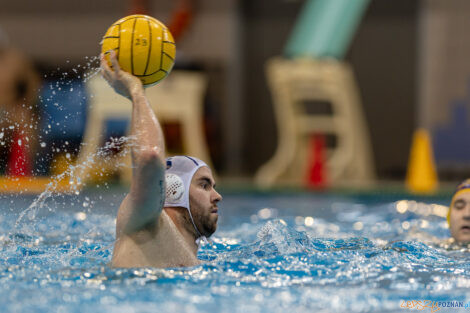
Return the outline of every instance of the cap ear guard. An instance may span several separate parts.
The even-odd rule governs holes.
[[[183,195],[185,190],[183,182],[181,178],[177,175],[169,173],[168,175],[168,172],[165,176],[166,184],[166,202],[171,203],[176,203],[180,200]]]

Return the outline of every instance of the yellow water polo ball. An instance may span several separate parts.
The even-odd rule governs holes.
[[[140,78],[144,86],[150,86],[156,84],[167,76],[170,72],[174,64],[176,50],[174,40],[170,32],[166,26],[155,18],[145,15],[131,15],[120,19],[111,25],[106,32],[103,38],[101,51],[106,55],[113,49],[116,53],[118,61],[122,69]]]

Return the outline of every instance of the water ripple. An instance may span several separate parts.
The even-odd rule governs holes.
[[[152,268],[132,269],[113,269],[107,265],[111,259],[114,236],[114,213],[83,213],[61,209],[43,217],[33,232],[23,233],[14,228],[18,214],[5,214],[0,221],[0,230],[4,231],[0,239],[0,298],[11,300],[4,304],[3,312],[27,311],[44,312],[58,311],[63,312],[103,311],[124,312],[154,312],[156,307],[161,312],[185,311],[232,312],[282,312],[295,308],[295,312],[325,312],[338,311],[367,312],[396,312],[403,299],[466,300],[464,296],[470,288],[470,259],[468,247],[437,244],[435,238],[442,234],[442,219],[413,213],[407,215],[395,212],[392,205],[386,205],[377,213],[377,207],[355,206],[336,212],[329,216],[320,214],[310,219],[292,212],[283,216],[281,209],[275,214],[265,210],[262,215],[273,217],[251,221],[250,215],[229,216],[221,226],[222,230],[215,235],[213,244],[202,246],[198,256],[205,263],[190,268],[156,269]],[[412,226],[403,230],[404,221]],[[359,219],[363,228],[354,225]],[[430,224],[431,228],[419,228]]]

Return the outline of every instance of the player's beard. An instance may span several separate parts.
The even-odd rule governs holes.
[[[192,210],[194,221],[199,231],[204,236],[209,237],[215,232],[217,228],[218,214],[212,213],[214,208],[212,205],[210,208],[202,209],[204,208],[199,208],[195,210]]]

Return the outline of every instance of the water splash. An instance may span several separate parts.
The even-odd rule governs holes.
[[[95,154],[87,156],[87,159],[82,164],[70,165],[63,173],[53,176],[50,183],[46,186],[45,191],[40,194],[25,210],[21,212],[15,224],[14,230],[27,233],[32,229],[24,221],[27,216],[29,221],[35,220],[39,211],[44,210],[53,211],[53,209],[46,204],[47,200],[52,197],[60,182],[65,179],[69,179],[70,192],[78,196],[83,183],[81,173],[86,172],[86,169],[93,168],[99,158],[110,159],[110,155],[109,151],[119,151],[118,157],[122,157],[127,154],[133,144],[133,138],[129,137],[123,137],[106,142],[104,147],[99,149]],[[76,79],[86,82],[91,78],[99,73],[99,56],[86,56],[81,64],[77,64],[69,71],[63,71],[60,67],[53,71],[48,75],[44,75],[44,78],[54,77],[54,80],[48,85],[48,89],[51,91],[47,97],[40,96],[39,99],[43,106],[50,104],[57,107],[59,110],[63,110],[63,104],[56,101],[54,97],[60,93],[69,93],[71,97],[74,91],[73,84]],[[41,150],[48,146],[42,135],[47,135],[55,127],[61,127],[60,123],[54,123],[54,125],[48,124],[43,134],[39,134],[38,142]],[[70,160],[70,154],[67,150],[69,144],[66,140],[62,147],[56,147],[52,143],[51,151],[57,153],[63,151]],[[77,114],[76,112],[72,112],[65,116],[65,120],[75,118],[72,114]],[[9,129],[20,129],[20,125],[16,124],[8,126]],[[126,165],[114,163],[116,169]],[[79,94],[78,96],[85,99],[85,95]],[[3,139],[3,130],[0,131]],[[36,122],[35,128],[39,127]],[[122,145],[126,148],[121,149]]]
[[[31,228],[26,223],[22,223],[25,217],[27,216],[29,221],[34,221],[36,218],[37,212],[43,209],[48,209],[49,211],[53,211],[53,209],[47,206],[46,201],[53,196],[60,182],[67,178],[69,179],[70,193],[77,195],[79,195],[84,183],[81,179],[86,178],[80,173],[87,172],[87,169],[94,168],[98,159],[106,159],[110,162],[112,157],[118,159],[126,156],[135,145],[135,139],[132,135],[127,137],[111,138],[111,140],[105,143],[105,146],[98,149],[96,153],[88,155],[86,160],[82,164],[71,165],[62,173],[52,177],[50,182],[42,193],[33,201],[29,207],[22,211],[16,221],[14,229],[16,231],[20,231],[23,233],[28,234]],[[123,163],[114,162],[115,170],[126,165]],[[115,151],[119,151],[114,157],[109,151]]]

